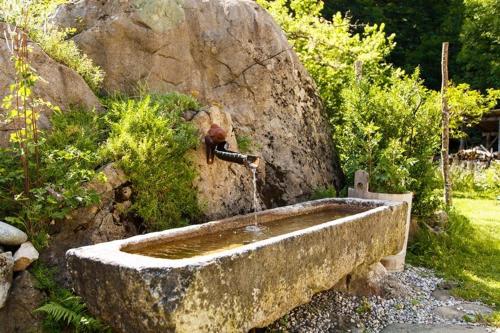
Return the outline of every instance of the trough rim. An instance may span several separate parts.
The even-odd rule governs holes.
[[[350,223],[367,216],[373,215],[386,210],[392,210],[398,206],[405,205],[406,202],[381,200],[352,198],[326,198],[261,211],[257,213],[258,216],[273,213],[284,213],[291,210],[297,210],[330,204],[357,205],[363,205],[372,206],[367,210],[296,231],[279,235],[215,253],[188,258],[174,259],[159,258],[124,252],[124,248],[142,243],[150,242],[185,234],[191,233],[207,226],[228,223],[237,219],[253,218],[254,213],[245,214],[208,222],[201,224],[138,235],[128,238],[71,249],[66,252],[66,257],[74,256],[83,259],[100,262],[102,264],[116,266],[136,270],[155,268],[174,268],[192,266],[204,266],[224,257],[238,256],[248,252],[306,234],[318,232],[323,229],[332,227],[339,224]]]

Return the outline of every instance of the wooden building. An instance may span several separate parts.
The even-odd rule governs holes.
[[[483,145],[489,150],[500,152],[500,109],[496,109],[491,111],[484,115],[481,121],[478,126],[482,133]]]

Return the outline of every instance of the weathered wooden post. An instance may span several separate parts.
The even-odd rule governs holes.
[[[449,43],[445,41],[442,45],[442,85],[441,89],[442,107],[442,146],[441,153],[442,171],[444,183],[444,201],[447,206],[452,206],[452,197],[451,178],[449,168],[449,109],[447,101],[448,73],[448,53]]]
[[[362,72],[363,62],[360,60],[358,60],[354,62],[355,76],[356,83],[360,83],[362,79]]]

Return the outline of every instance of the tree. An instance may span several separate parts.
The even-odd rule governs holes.
[[[464,0],[465,6],[465,17],[460,36],[460,40],[463,45],[458,56],[459,64],[463,67],[458,76],[460,81],[469,83],[474,89],[480,89],[484,91],[488,88],[500,88],[500,1],[496,0]]]
[[[485,95],[479,91],[470,88],[470,85],[463,83],[455,86],[450,84],[447,94],[450,111],[450,137],[456,139],[464,139],[467,135],[464,130],[473,126],[480,122],[483,115],[495,107],[500,96],[500,90],[492,89],[488,89]]]
[[[258,0],[257,2],[269,11],[277,22],[283,29],[302,62],[315,80],[318,86],[320,94],[330,115],[334,116],[341,102],[341,92],[344,86],[354,78],[354,63],[358,60],[363,61],[363,77],[375,80],[384,78],[383,72],[388,71],[390,67],[384,60],[390,53],[394,47],[393,36],[386,36],[384,25],[365,25],[361,32],[352,32],[350,19],[340,14],[335,14],[331,21],[324,19],[321,13],[324,7],[323,1],[301,0]]]
[[[404,1],[386,0],[326,0],[323,14],[328,18],[333,16],[337,11],[352,16],[352,21],[357,24],[352,28],[357,31],[362,28],[364,24],[385,24],[388,33],[394,33],[397,46],[387,60],[402,68],[411,73],[418,65],[421,69],[421,73],[428,87],[435,89],[440,88],[440,70],[439,63],[434,60],[440,58],[440,48],[442,40],[449,40],[451,44],[451,53],[457,55],[460,49],[459,35],[462,24],[463,13],[464,9],[463,0],[443,0],[439,1],[425,0]],[[455,57],[450,58],[450,71],[456,74],[459,70]]]

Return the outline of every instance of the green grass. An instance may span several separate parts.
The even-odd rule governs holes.
[[[486,321],[500,327],[500,203],[495,200],[487,199],[454,198],[454,209],[449,212],[450,220],[443,233],[436,235],[424,229],[418,234],[416,239],[410,247],[409,260],[412,264],[425,266],[435,269],[437,273],[447,279],[457,283],[457,287],[452,290],[453,295],[469,300],[479,300],[493,307],[497,311]]]

